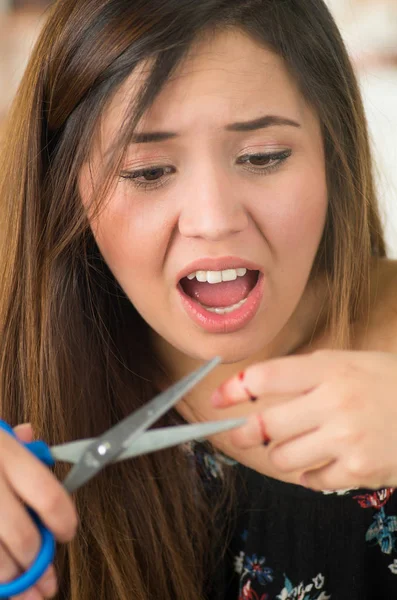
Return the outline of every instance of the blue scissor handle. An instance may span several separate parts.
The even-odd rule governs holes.
[[[34,511],[28,509],[39,531],[42,539],[42,544],[39,553],[34,562],[27,571],[11,582],[0,584],[0,598],[8,598],[12,596],[20,594],[25,591],[36,583],[44,573],[53,561],[55,550],[55,540],[53,535],[44,525]],[[43,442],[39,441],[22,444],[46,465],[52,466],[55,462],[47,445]],[[14,437],[16,437],[12,428],[5,422],[0,420],[0,429],[3,429]]]

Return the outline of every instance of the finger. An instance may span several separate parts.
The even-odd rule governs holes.
[[[77,515],[72,500],[66,491],[46,466],[45,466],[19,443],[4,431],[0,431],[0,443],[1,469],[11,489],[15,491],[17,496],[37,513],[43,522],[54,534],[59,541],[70,541],[74,536],[77,526]]]
[[[303,470],[314,469],[320,465],[323,466],[329,463],[336,459],[335,452],[330,445],[329,440],[324,439],[324,430],[317,430],[306,435],[300,436],[280,445],[274,446],[269,453],[269,459],[278,470],[285,473]]]
[[[37,585],[31,588],[26,592],[16,596],[12,596],[12,600],[41,600],[45,597],[48,598],[53,597],[56,591],[56,584],[54,588],[53,582],[55,575],[54,568],[51,566],[40,580]],[[3,544],[0,543],[0,583],[6,583],[12,581],[21,574],[21,570],[9,553],[8,553]]]
[[[331,385],[323,384],[306,394],[267,408],[262,412],[262,416],[268,436],[272,439],[278,442],[283,442],[310,432],[329,422],[335,411],[338,400],[338,395]]]
[[[11,557],[16,563],[17,567],[23,570],[28,568],[37,557],[40,547],[41,542],[40,533],[29,515],[26,509],[8,486],[3,479],[0,479],[0,499],[1,497],[0,509],[1,515],[0,540]]]
[[[47,598],[51,598],[57,593],[57,581],[53,564],[46,571],[33,588],[29,589],[30,597],[40,600],[44,597]],[[21,567],[17,564],[15,560],[7,550],[3,543],[0,542],[0,583],[5,583],[11,581],[20,575],[22,571]],[[16,600],[22,600],[27,597],[27,593],[22,593],[12,597]]]
[[[43,597],[41,593],[35,588],[30,588],[29,590],[20,595],[14,596],[9,600],[43,600]]]
[[[278,443],[286,441],[314,430],[327,420],[332,409],[332,402],[328,402],[326,394],[321,395],[320,388],[314,392],[276,406],[271,406],[260,413],[256,413],[247,417],[247,422],[242,426],[230,432],[232,443],[238,447],[246,449],[265,443],[266,446],[272,440]]]
[[[55,569],[53,565],[51,565],[36,584],[35,587],[45,598],[52,598],[57,592],[58,586],[56,574]]]
[[[32,425],[29,423],[25,423],[20,425],[19,425],[14,428],[14,432],[19,440],[24,443],[28,443],[33,441],[33,432]]]
[[[0,543],[0,584],[7,583],[19,576],[21,572],[21,570],[15,561],[7,551],[2,543]],[[37,591],[33,590],[31,595],[34,600],[42,600],[42,595]],[[23,600],[27,597],[25,593],[24,594],[12,597],[12,600]]]
[[[249,416],[246,420],[247,422],[241,427],[231,430],[230,435],[230,440],[233,445],[241,449],[247,449],[263,445],[268,446],[271,440],[266,428],[263,418],[262,413],[256,413]]]
[[[0,535],[1,539],[0,546],[0,581],[4,583],[13,579],[30,566],[36,560],[41,544],[41,538],[39,532],[24,507],[7,486],[0,482],[0,489],[2,521]],[[57,583],[54,569],[51,565],[36,584],[40,596],[51,597],[56,593]]]
[[[252,365],[224,383],[212,394],[211,401],[214,407],[224,407],[248,400],[255,401],[259,396],[268,395],[286,394],[303,395],[323,382],[331,361],[337,358],[331,353],[327,361],[324,354],[318,352],[311,354],[286,357]]]
[[[314,490],[323,491],[334,491],[358,488],[362,487],[360,481],[353,478],[351,473],[345,470],[341,465],[339,460],[335,460],[335,461],[325,466],[307,472],[302,475],[299,482],[304,486]],[[380,484],[378,488],[382,487]],[[365,487],[371,487],[366,485]]]
[[[55,570],[53,566],[51,566],[42,577],[36,585],[28,590],[22,594],[17,595],[12,597],[12,600],[43,600],[43,598],[52,598],[56,594],[57,588],[57,583],[55,575]]]
[[[19,575],[21,571],[15,560],[6,549],[3,543],[0,542],[0,582],[3,583],[7,582]]]

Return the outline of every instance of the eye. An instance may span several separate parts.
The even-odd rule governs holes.
[[[249,171],[259,174],[266,174],[276,169],[290,157],[292,153],[292,150],[285,150],[281,152],[247,154],[239,157],[237,160],[237,164],[242,164],[246,166]]]
[[[169,175],[175,172],[174,167],[154,166],[142,168],[132,171],[128,171],[120,173],[120,179],[130,180],[134,186],[138,188],[142,188],[146,189],[150,188],[154,189],[159,187],[165,183]]]

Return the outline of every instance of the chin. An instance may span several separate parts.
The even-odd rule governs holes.
[[[225,364],[232,364],[246,361],[257,356],[263,348],[263,339],[260,344],[234,342],[224,339],[223,341],[219,340],[210,341],[208,340],[203,343],[197,343],[194,349],[190,345],[183,348],[181,348],[182,352],[198,360],[207,361],[217,356],[221,357],[222,363]]]

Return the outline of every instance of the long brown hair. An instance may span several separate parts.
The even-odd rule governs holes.
[[[154,395],[162,368],[151,347],[148,327],[127,299],[102,260],[89,229],[78,193],[78,178],[103,111],[120,86],[143,60],[147,63],[147,76],[132,108],[107,173],[115,168],[135,125],[201,33],[224,28],[238,28],[281,55],[307,101],[315,108],[323,129],[329,193],[328,218],[313,272],[325,271],[331,292],[329,319],[336,344],[347,346],[351,320],[365,314],[371,256],[385,254],[374,190],[365,119],[356,80],[336,26],[322,0],[60,0],[55,3],[29,63],[10,115],[0,166],[1,237],[0,358],[1,416],[13,424],[30,420],[37,434],[51,444],[99,434]],[[213,511],[187,454],[177,448],[136,459],[120,466],[112,466],[76,495],[81,524],[76,540],[56,554],[61,583],[60,598],[72,600],[178,599],[197,600],[204,598],[206,574],[210,573],[210,550],[214,538]],[[177,422],[177,416],[171,412],[161,424]],[[61,478],[66,472],[59,466],[57,473]]]

